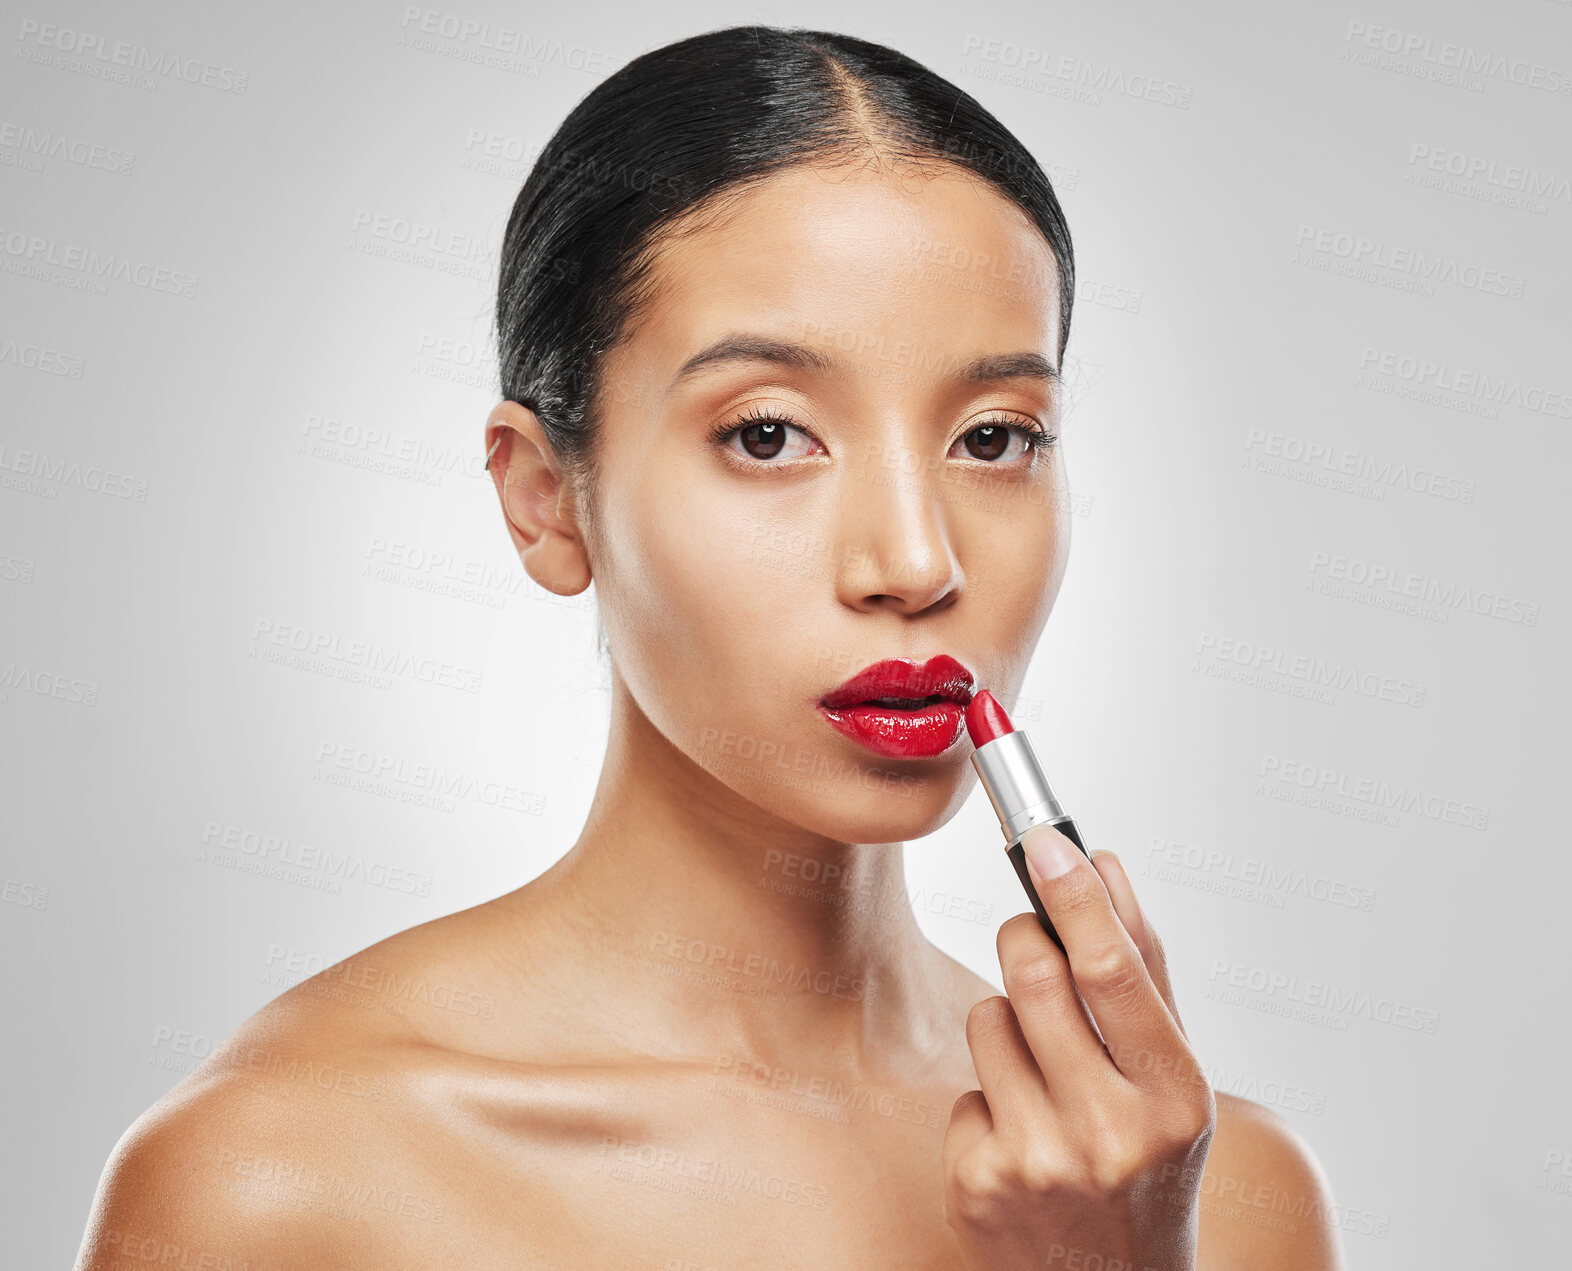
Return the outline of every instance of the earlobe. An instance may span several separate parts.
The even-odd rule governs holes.
[[[582,534],[576,521],[567,477],[535,412],[518,402],[502,401],[492,411],[486,423],[487,467],[499,496],[505,520],[523,565],[535,583],[558,595],[575,595],[588,587],[592,579]]]

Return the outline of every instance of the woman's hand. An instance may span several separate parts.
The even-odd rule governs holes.
[[[967,1016],[967,1038],[981,1089],[964,1093],[954,1107],[943,1145],[947,1218],[973,1271],[1094,1267],[1104,1271],[1194,1271],[1199,1187],[1215,1121],[1215,1099],[1179,1022],[1161,945],[1145,923],[1126,873],[1112,853],[1099,853],[1095,867],[1066,837],[1045,824],[1028,831],[1022,842],[1035,888],[1068,953],[1059,951],[1031,912],[1011,917],[999,929],[998,949],[1006,994],[979,1001]]]

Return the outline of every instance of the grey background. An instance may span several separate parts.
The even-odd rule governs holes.
[[[903,5],[524,6],[454,0],[425,35],[403,5],[6,5],[0,101],[0,655],[3,762],[4,1204],[12,1266],[67,1265],[108,1151],[133,1119],[260,1006],[290,984],[385,935],[523,884],[575,838],[599,769],[607,700],[589,599],[546,596],[520,570],[479,462],[495,367],[487,343],[496,246],[526,168],[567,110],[600,79],[649,46],[745,19],[831,27],[895,44],[981,98],[1051,170],[1070,219],[1082,278],[1068,360],[1076,399],[1064,440],[1076,510],[1069,575],[1017,710],[1091,844],[1119,850],[1170,949],[1185,1019],[1217,1085],[1275,1106],[1310,1140],[1332,1179],[1352,1267],[1430,1268],[1552,1261],[1572,1227],[1565,909],[1566,489],[1572,377],[1566,360],[1572,157],[1572,7],[1560,0],[1327,6],[979,3],[911,12]],[[933,940],[997,983],[996,926],[1023,905],[980,790],[957,819],[907,851],[914,902]],[[348,679],[359,640],[446,668]],[[329,850],[339,864],[266,871],[251,835]],[[313,669],[267,661],[269,635],[289,627],[330,645]],[[469,19],[522,30],[528,46],[506,56],[440,26]],[[127,76],[79,45],[84,36],[185,70]],[[587,701],[581,732],[557,745],[530,723]],[[464,793],[432,803],[415,766],[461,778]],[[83,252],[129,261],[132,274],[95,285]],[[353,783],[380,762],[405,779]]]

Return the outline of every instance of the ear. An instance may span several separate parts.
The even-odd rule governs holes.
[[[573,506],[572,489],[535,412],[519,403],[504,400],[491,411],[485,427],[486,450],[491,456],[487,466],[495,484],[510,533],[527,573],[538,585],[558,595],[577,595],[593,581],[588,557]]]

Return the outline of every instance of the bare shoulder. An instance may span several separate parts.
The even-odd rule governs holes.
[[[1310,1146],[1283,1117],[1258,1103],[1218,1091],[1215,1129],[1201,1185],[1200,1247],[1206,1271],[1243,1271],[1270,1266],[1276,1271],[1342,1271],[1345,1265],[1334,1220],[1335,1210],[1329,1183]]]
[[[376,1222],[389,1212],[441,1222],[444,1199],[452,1190],[452,1104],[466,1081],[479,1080],[487,1063],[464,1048],[469,1033],[482,1041],[500,985],[489,980],[462,928],[491,917],[466,911],[396,934],[299,983],[258,1010],[198,1068],[136,1119],[116,1144],[103,1171],[76,1266],[79,1271],[140,1263],[229,1268],[287,1265],[384,1266],[395,1260],[380,1242],[397,1230],[422,1230],[432,1224]]]
[[[323,1223],[312,1201],[376,1185],[367,1175],[367,1161],[380,1158],[366,1149],[378,1141],[370,1111],[350,1107],[352,1099],[371,1104],[380,1093],[373,1080],[355,1094],[337,1085],[337,1072],[353,1073],[353,1062],[318,1051],[312,1059],[296,1058],[297,1074],[306,1063],[325,1073],[326,1087],[314,1077],[250,1075],[241,1067],[195,1073],[139,1117],[115,1145],[103,1173],[76,1265],[79,1271],[142,1263],[236,1268],[275,1265],[356,1265],[346,1254],[353,1235],[346,1224]],[[276,1037],[267,1053],[280,1057],[295,1050],[288,1038]]]

